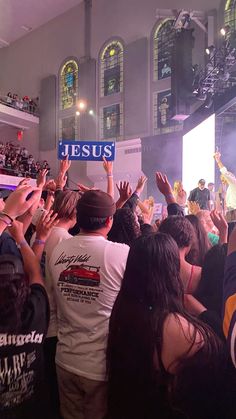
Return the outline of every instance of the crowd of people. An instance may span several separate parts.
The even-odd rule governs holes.
[[[35,161],[34,157],[28,151],[25,147],[20,147],[19,143],[16,146],[13,142],[8,142],[5,144],[1,142],[0,145],[0,174],[23,177],[27,177],[36,178],[40,170],[44,169],[51,170],[48,163],[45,159],[43,162]]]
[[[215,159],[223,174],[227,185],[224,212],[203,205],[211,203],[210,194],[204,192],[203,180],[199,181],[198,190],[188,196],[190,214],[185,216],[187,197],[180,182],[172,188],[165,173],[156,172],[157,191],[166,200],[168,216],[157,223],[153,219],[153,199],[142,202],[140,198],[148,179],[141,177],[133,191],[127,181],[118,183],[119,200],[114,200],[113,165],[104,159],[103,165],[107,178],[107,192],[79,184],[77,191],[68,189],[66,185],[70,162],[66,159],[61,161],[58,177],[54,180],[47,180],[47,168],[39,172],[36,187],[30,187],[24,178],[6,200],[0,199],[0,415],[2,419],[62,418],[73,419],[234,419],[236,414],[235,388],[236,384],[236,227],[231,201],[235,179],[221,164],[221,156],[217,153]]]
[[[236,180],[235,175],[228,171],[221,160],[221,154],[217,151],[214,155],[215,160],[220,170],[221,174],[220,178],[221,182],[220,186],[217,192],[215,190],[215,186],[213,182],[208,183],[208,187],[206,187],[206,182],[204,179],[200,179],[196,188],[191,191],[188,198],[181,181],[175,181],[173,189],[173,194],[177,203],[182,207],[183,211],[197,212],[201,210],[209,210],[211,211],[215,209],[223,213],[227,217],[228,221],[235,220],[236,218]]]
[[[8,92],[6,96],[0,96],[0,102],[8,106],[13,107],[19,110],[30,113],[36,115],[40,114],[39,113],[39,98],[31,98],[28,96],[19,97],[19,95],[15,93]]]

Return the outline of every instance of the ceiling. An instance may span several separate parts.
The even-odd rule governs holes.
[[[0,47],[8,46],[8,45],[27,34],[29,32],[39,27],[82,2],[84,0],[0,0]]]

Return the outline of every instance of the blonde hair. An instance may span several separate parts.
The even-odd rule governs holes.
[[[180,185],[182,190],[182,181],[178,180],[177,179],[174,183],[173,191],[175,194],[180,192]]]

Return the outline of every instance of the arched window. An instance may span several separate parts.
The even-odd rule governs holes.
[[[236,30],[236,0],[227,0],[225,6],[224,20],[224,24],[225,26],[229,26],[231,30],[231,32]]]
[[[60,74],[60,109],[62,110],[67,109],[75,105],[76,103],[76,98],[78,91],[78,65],[76,61],[74,60],[68,60],[62,67]]]
[[[159,24],[156,29],[154,33],[153,44],[153,61],[154,81],[160,80],[171,76],[171,61],[172,51],[174,43],[174,38],[175,34],[173,26],[173,19],[166,19]]]
[[[123,46],[121,42],[116,39],[105,46],[100,56],[100,97],[103,97],[122,92],[123,90]]]

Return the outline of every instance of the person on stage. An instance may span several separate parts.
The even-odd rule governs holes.
[[[210,192],[210,209],[211,211],[215,209],[216,209],[216,196],[215,187],[214,183],[210,182],[209,184],[208,182],[208,188]]]
[[[205,186],[205,181],[204,179],[200,179],[198,183],[198,187],[192,190],[190,193],[188,200],[189,205],[191,205],[192,202],[194,202],[198,204],[201,210],[210,210],[210,191]]]
[[[187,206],[187,194],[185,190],[183,189],[183,185],[181,181],[180,180],[176,180],[174,183],[173,192],[174,198],[175,196],[176,203],[180,205],[184,212]]]
[[[236,178],[234,174],[228,171],[226,167],[223,164],[221,160],[221,156],[220,152],[217,151],[214,155],[215,160],[220,170],[221,174],[221,181],[223,185],[226,184],[227,188],[225,196],[225,201],[224,205],[226,210],[226,218],[228,222],[235,221],[236,221]]]

